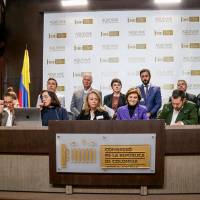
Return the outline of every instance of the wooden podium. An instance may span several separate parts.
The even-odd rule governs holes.
[[[57,185],[63,185],[93,187],[126,187],[141,186],[162,187],[164,180],[164,169],[165,139],[165,128],[164,121],[160,120],[132,121],[116,121],[52,121],[49,123],[50,141],[50,183]],[[99,134],[103,133],[116,134],[124,133],[133,134],[138,134],[156,133],[155,169],[155,173],[151,174],[121,173],[113,174],[115,173],[104,174],[100,173],[60,173],[56,172],[56,133],[63,134],[71,133],[76,134],[81,134],[85,133],[90,134]]]

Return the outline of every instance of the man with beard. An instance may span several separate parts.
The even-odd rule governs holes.
[[[157,117],[157,113],[160,108],[162,104],[161,94],[160,87],[153,85],[150,83],[151,75],[150,70],[146,69],[142,69],[140,72],[140,77],[143,84],[136,86],[140,89],[142,97],[142,98],[140,102],[141,105],[145,105],[147,109],[147,114],[150,119],[154,119]]]
[[[160,119],[164,119],[166,124],[169,125],[194,125],[198,123],[197,109],[195,104],[192,102],[186,100],[185,93],[182,91],[177,89],[173,91],[172,95],[171,102],[168,103],[164,105],[162,110],[159,114],[157,118]]]

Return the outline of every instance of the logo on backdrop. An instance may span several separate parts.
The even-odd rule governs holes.
[[[193,36],[198,35],[199,35],[200,31],[199,33],[199,29],[191,29],[193,30],[189,29],[184,29],[186,30],[182,30],[182,34],[187,36],[188,35],[195,35]]]
[[[116,37],[120,36],[120,31],[111,31],[107,32],[101,32],[101,37]]]
[[[115,44],[103,44],[102,46],[102,50],[115,50],[119,49],[119,45]]]
[[[181,17],[181,22],[192,22],[197,23],[195,22],[200,22],[200,17],[198,16],[188,16],[186,17]]]
[[[160,17],[155,17],[155,22],[160,23],[172,23],[173,21],[173,17],[169,16],[170,17],[162,16]]]
[[[67,37],[67,33],[49,33],[49,38],[58,39],[68,38]]]
[[[163,84],[161,88],[165,90],[173,90],[174,88],[174,84],[172,83],[166,83],[168,84]]]
[[[147,49],[147,44],[143,43],[144,44],[128,44],[128,50],[137,49]]]
[[[90,64],[91,62],[91,58],[74,58],[73,61],[74,64]]]
[[[92,51],[93,49],[93,45],[74,45],[74,51]]]
[[[112,24],[119,23],[119,21],[120,23],[119,18],[103,18],[102,21],[103,24]]]
[[[128,57],[128,63],[145,63],[146,62],[146,58],[144,57]]]
[[[60,26],[66,25],[67,21],[66,23],[66,20],[62,19],[63,20],[51,20],[50,19],[49,24],[53,26],[57,26],[62,25]]]
[[[49,52],[54,52],[61,51],[65,51],[66,47],[65,49],[65,46],[49,46]]]
[[[182,43],[181,46],[181,48],[187,48],[196,49],[200,48],[200,43]]]
[[[191,76],[200,76],[200,70],[191,70]]]
[[[162,57],[155,57],[155,62],[174,62],[174,57],[172,56],[166,56]]]
[[[108,57],[106,58],[100,58],[100,63],[119,63],[119,57]]]
[[[143,30],[131,30],[133,31],[128,31],[128,36],[145,36],[146,34],[147,33]]]
[[[57,79],[61,79],[64,78],[64,74],[65,73],[61,72],[56,73],[52,72],[47,74],[48,78],[55,78],[57,81]]]
[[[91,38],[92,36],[92,32],[76,32],[75,35],[76,38]]]
[[[147,21],[147,17],[131,17],[127,19],[128,21],[128,23],[146,23]]]
[[[75,19],[74,23],[77,24],[86,24],[84,25],[89,24],[93,24],[94,20],[91,18],[87,18],[83,19]]]
[[[91,73],[93,72],[73,72],[73,78],[78,78],[76,77],[81,78],[82,78],[84,74],[85,73],[93,74]]]
[[[174,31],[170,29],[168,30],[154,30],[155,37],[156,36],[173,36],[174,32]]]
[[[200,62],[200,56],[183,56],[183,60],[181,61],[186,62]]]
[[[156,43],[155,46],[156,49],[173,49],[173,44],[171,43]]]
[[[55,65],[53,64],[57,65],[61,64],[65,64],[65,59],[47,59],[47,65]]]

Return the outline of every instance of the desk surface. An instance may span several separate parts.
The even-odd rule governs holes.
[[[48,127],[0,127],[0,153],[3,154],[49,154],[50,142],[50,137]],[[200,125],[189,125],[185,126],[166,126],[165,133],[165,155],[179,155],[196,154],[200,154]]]

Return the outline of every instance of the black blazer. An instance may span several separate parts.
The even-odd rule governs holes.
[[[196,105],[197,103],[197,98],[194,94],[186,93],[186,100],[194,102]]]
[[[193,94],[187,93],[185,94],[186,100],[187,100],[192,102],[196,104],[197,104],[197,97]],[[171,101],[171,96],[169,99],[170,103]]]
[[[95,112],[95,116],[94,120],[109,120],[110,118],[108,112],[104,111],[100,111],[96,110]],[[85,110],[82,110],[80,114],[77,118],[77,120],[90,120],[90,112],[89,114],[85,114]]]
[[[102,105],[106,105],[111,108],[112,108],[112,104],[113,94],[114,93],[107,95],[104,97],[104,104]],[[118,106],[119,107],[126,105],[126,96],[124,94],[120,93],[119,101]]]

